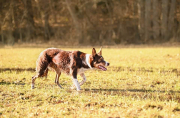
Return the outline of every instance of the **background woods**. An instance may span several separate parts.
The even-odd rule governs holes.
[[[160,43],[170,41],[180,42],[180,0],[0,0],[0,43],[13,45],[15,43],[27,43],[31,42],[38,43],[49,41],[59,42],[62,44],[74,45],[83,44],[120,44],[118,43],[127,44],[132,43],[136,44],[153,43]]]

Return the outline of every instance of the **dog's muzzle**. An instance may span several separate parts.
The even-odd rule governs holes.
[[[105,66],[109,66],[111,64],[108,62],[106,62]]]

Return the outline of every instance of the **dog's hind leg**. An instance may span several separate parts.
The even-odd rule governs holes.
[[[31,89],[34,89],[34,86],[36,78],[40,77],[39,76],[39,74],[36,74],[36,75],[32,77]]]
[[[41,71],[37,71],[36,75],[32,77],[32,79],[31,88],[34,89],[35,82],[36,78],[40,77],[44,77],[44,75],[47,79],[48,69],[48,67],[45,71],[42,69],[39,70]]]
[[[46,78],[47,80],[48,69],[49,68],[47,68],[44,73],[45,80]]]
[[[80,86],[82,86],[86,81],[86,77],[84,73],[81,73],[80,76],[84,79],[80,82]]]
[[[56,70],[56,74],[55,83],[56,84],[62,89],[64,88],[59,84],[59,78],[61,74],[61,71],[60,70]]]

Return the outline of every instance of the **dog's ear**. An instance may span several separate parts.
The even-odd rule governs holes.
[[[99,52],[98,55],[102,56],[102,47],[101,47]]]
[[[94,47],[92,50],[92,56],[95,57],[96,53],[96,51]]]

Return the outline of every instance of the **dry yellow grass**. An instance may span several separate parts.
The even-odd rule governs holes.
[[[167,47],[169,48],[129,48],[115,49],[109,48],[103,49],[103,55],[106,61],[112,63],[106,72],[94,70],[86,72],[87,82],[82,87],[82,91],[80,92],[72,91],[69,89],[72,83],[71,78],[62,73],[60,78],[60,82],[65,89],[60,89],[54,84],[55,72],[50,72],[47,79],[39,78],[36,81],[36,88],[32,91],[30,87],[31,78],[34,74],[35,63],[39,53],[45,48],[8,48],[0,49],[0,117],[84,117],[130,117],[128,118],[137,117],[163,117],[180,117],[180,48]],[[77,49],[91,54],[91,48],[82,49]],[[66,50],[78,50],[76,49],[63,49]],[[78,79],[81,80],[80,76]]]

